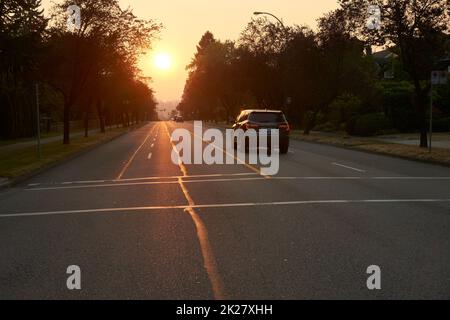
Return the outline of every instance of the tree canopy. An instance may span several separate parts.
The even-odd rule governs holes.
[[[67,8],[74,2],[66,0],[53,6],[49,20],[44,17],[40,0],[17,1],[13,0],[5,0],[0,3],[0,40],[1,70],[0,94],[2,113],[7,116],[2,117],[1,136],[12,138],[32,135],[35,127],[34,89],[35,83],[41,83],[42,100],[45,104],[51,97],[60,96],[61,112],[60,116],[64,124],[64,143],[70,143],[70,121],[84,118],[87,127],[89,118],[96,112],[102,132],[109,125],[120,123],[127,125],[132,121],[148,119],[156,117],[156,103],[152,90],[148,85],[148,79],[143,78],[137,66],[139,55],[151,47],[152,42],[157,38],[162,25],[152,20],[143,20],[134,15],[131,9],[122,9],[117,0],[81,0],[76,2],[81,10],[81,27],[72,31],[67,25]],[[58,117],[59,112],[52,112],[52,117]],[[49,105],[43,107],[44,111],[49,109]]]
[[[244,28],[239,39],[234,41],[216,39],[211,32],[206,32],[199,42],[195,56],[188,67],[189,73],[181,103],[177,108],[188,118],[197,118],[205,120],[228,120],[237,115],[242,108],[267,108],[282,109],[295,126],[303,128],[306,134],[319,125],[333,126],[337,129],[345,128],[352,132],[358,117],[370,115],[364,119],[382,119],[383,125],[388,122],[398,124],[399,109],[411,118],[409,129],[421,131],[421,146],[426,146],[427,127],[426,118],[427,103],[430,92],[430,73],[438,61],[449,52],[449,24],[445,0],[375,0],[339,0],[339,7],[318,19],[318,28],[314,31],[306,26],[284,26],[264,18],[252,19]],[[413,101],[413,103],[394,106],[386,103],[394,88],[404,87],[401,82],[409,81],[413,90],[399,90],[398,95],[411,95],[398,101]],[[378,5],[381,12],[381,28],[368,28],[369,5]],[[374,49],[379,51],[385,49],[390,58],[379,59],[373,53]],[[443,116],[448,108],[442,107]],[[443,94],[440,101],[447,101]]]

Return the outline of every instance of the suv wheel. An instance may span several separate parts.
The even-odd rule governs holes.
[[[280,154],[287,154],[289,149],[289,143],[283,143],[285,144],[280,144]]]

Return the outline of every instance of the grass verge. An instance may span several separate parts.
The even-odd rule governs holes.
[[[25,175],[30,174],[38,170],[69,157],[77,154],[77,153],[112,139],[130,130],[129,128],[119,128],[117,129],[112,129],[103,134],[99,133],[93,134],[87,138],[81,137],[72,137],[70,145],[63,145],[61,141],[47,143],[42,145],[42,158],[39,159],[36,146],[22,148],[17,150],[11,151],[0,152],[0,177],[12,179]]]
[[[341,147],[380,154],[398,157],[406,159],[432,163],[450,166],[450,149],[438,148],[433,148],[430,153],[427,149],[414,146],[380,141],[375,139],[367,138],[354,137],[346,135],[330,135],[314,132],[309,135],[304,135],[299,131],[293,131],[291,137],[298,140],[317,143],[328,144]]]

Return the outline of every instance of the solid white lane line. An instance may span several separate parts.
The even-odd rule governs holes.
[[[183,206],[163,206],[141,207],[135,207],[113,208],[102,208],[94,209],[72,210],[55,211],[39,212],[21,213],[0,215],[0,218],[25,217],[38,216],[58,215],[71,214],[94,213],[114,212],[118,212],[125,211],[123,212],[132,211],[158,210],[177,209],[183,209],[187,206]]]
[[[24,189],[26,191],[47,191],[56,190],[79,189],[95,188],[116,187],[143,186],[152,185],[179,184],[178,180],[171,180],[167,181],[154,181],[140,182],[118,183],[97,184],[81,185],[75,185],[55,187],[43,187]],[[187,180],[183,180],[184,183],[196,183],[219,182],[256,181],[268,180],[264,177],[259,176],[259,177],[248,178],[222,179],[207,179]]]
[[[238,176],[255,176],[259,174],[255,173],[231,173],[227,174],[227,173],[223,174],[220,173],[216,174],[206,174],[178,176],[159,176],[161,177],[156,176],[137,178],[123,179],[119,181],[132,181],[153,180],[173,179],[177,179],[181,177],[185,179],[192,178],[197,178],[218,177],[224,177],[231,176],[229,177]],[[106,182],[115,182],[120,180],[110,180]]]
[[[152,153],[149,153],[147,159],[150,160],[152,156]]]
[[[76,181],[65,182],[55,183],[34,183],[27,185],[30,187],[44,185],[53,185],[51,186],[66,184],[80,184],[101,183],[126,182],[152,180],[177,179],[180,177],[187,178],[197,178],[220,177],[247,176],[252,176],[259,175],[256,173],[237,173],[233,174],[210,174],[200,175],[178,176],[154,176],[138,178],[131,178],[116,180],[98,180]],[[276,176],[272,179],[287,180],[291,179],[306,180],[352,180],[350,179],[359,180],[450,180],[450,177],[425,177],[403,176],[370,177],[353,176],[349,177],[338,176],[334,177],[319,176],[311,177],[276,177]]]
[[[36,183],[27,185],[30,187],[42,185],[50,185],[55,186],[53,185],[74,184],[80,184],[101,183],[124,182],[138,181],[153,180],[176,179],[180,177],[185,178],[200,178],[215,177],[250,176],[255,176],[259,174],[253,173],[236,173],[232,174],[232,173],[228,174],[224,174],[209,174],[199,175],[177,176],[154,176],[138,178],[129,178],[117,180],[116,179],[112,180],[101,180],[79,181],[75,181],[55,183]]]
[[[115,187],[140,186],[151,185],[178,184],[177,180],[171,179],[173,180],[159,181],[129,182],[123,183],[121,182],[125,180],[119,180],[115,183],[96,184],[78,185],[72,185],[52,186],[23,189],[26,191],[46,191],[55,190],[78,189],[92,188]],[[310,180],[321,181],[330,180],[334,181],[345,180],[403,180],[450,180],[450,178],[438,178],[434,179],[410,178],[409,179],[382,177],[274,177],[270,180]],[[226,182],[264,181],[268,179],[258,175],[258,177],[238,178],[228,178],[206,179],[200,179],[184,180],[188,176],[176,177],[179,178],[183,178],[183,182],[188,184],[191,183],[203,183]]]
[[[367,171],[360,169],[348,166],[334,162],[332,164],[336,166],[342,167],[348,169],[363,173],[364,173]]]
[[[227,174],[228,173],[223,174],[217,173],[219,174],[204,174],[194,175],[172,176],[156,176],[137,178],[133,178],[117,180],[108,180],[104,182],[114,182],[137,181],[154,180],[175,179],[181,178],[185,179],[194,178],[198,178],[219,177],[224,177],[245,176],[255,176],[259,174],[255,173],[237,173],[231,174],[233,173]]]
[[[168,210],[194,208],[200,208],[204,209],[213,208],[246,207],[271,206],[309,205],[332,204],[362,204],[409,203],[446,203],[450,202],[450,198],[444,198],[442,199],[372,199],[350,200],[307,200],[295,201],[273,202],[257,202],[239,203],[205,204],[180,205],[166,206],[152,206],[134,207],[112,208],[104,208],[90,209],[74,210],[52,211],[39,212],[17,213],[0,215],[0,218],[29,217],[34,216],[62,215],[67,214],[97,213],[130,212],[149,211]]]
[[[108,181],[106,180],[87,180],[83,181],[76,181],[71,183],[77,184],[81,184],[96,183],[103,183]],[[123,180],[119,180],[121,181],[125,181],[125,179],[121,179]]]

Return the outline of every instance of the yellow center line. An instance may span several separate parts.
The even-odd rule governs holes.
[[[179,160],[178,164],[180,169],[183,174],[183,177],[178,177],[178,183],[189,205],[183,209],[188,213],[193,221],[196,229],[205,268],[209,278],[214,296],[216,300],[224,300],[225,298],[223,282],[218,271],[217,265],[209,239],[207,230],[203,222],[194,209],[195,203],[189,193],[189,192],[184,184],[182,178],[188,176],[186,167]],[[166,122],[163,123],[170,142],[174,150],[178,153],[177,149],[172,141]]]
[[[166,131],[168,137],[174,151],[177,153],[178,159],[181,159],[180,155],[176,147],[172,141],[171,136],[168,129],[166,122],[164,122],[165,131]],[[184,177],[188,176],[187,170],[184,164],[180,161],[178,161],[178,164],[182,173]]]
[[[124,174],[134,159],[138,153],[142,148],[145,144],[146,142],[152,134],[154,130],[158,124],[154,124],[151,129],[149,133],[146,137],[142,143],[136,150],[123,167],[119,174],[116,178],[115,180],[121,180]]]

